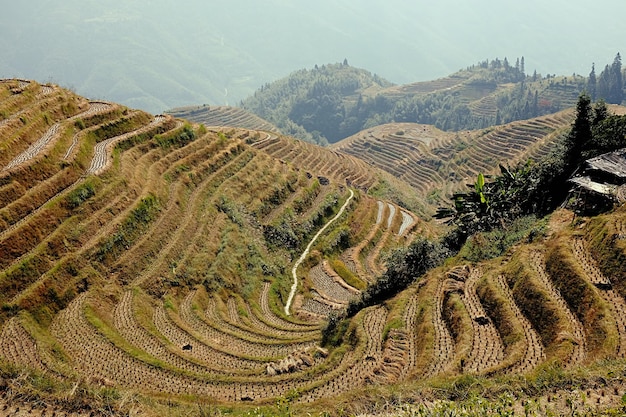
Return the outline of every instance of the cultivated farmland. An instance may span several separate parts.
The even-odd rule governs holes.
[[[443,381],[539,379],[553,368],[567,373],[604,361],[620,364],[626,354],[626,275],[624,271],[626,212],[623,207],[608,215],[574,220],[568,211],[557,211],[540,234],[522,241],[500,258],[474,263],[459,256],[434,269],[391,298],[361,310],[343,324],[341,338],[322,346],[326,323],[361,296],[384,273],[394,250],[410,245],[418,236],[433,236],[436,227],[410,209],[411,191],[426,198],[440,189],[446,194],[479,172],[491,172],[501,160],[513,163],[543,152],[571,121],[571,111],[476,132],[447,135],[425,125],[382,126],[354,137],[329,150],[276,134],[238,128],[210,128],[165,115],[155,116],[111,103],[91,102],[57,86],[7,79],[0,83],[0,163],[0,359],[3,406],[14,416],[29,394],[58,405],[58,409],[86,416],[102,403],[122,413],[201,404],[229,407],[264,406],[284,403],[317,411],[339,401],[359,412],[359,395],[393,386],[408,394],[416,382],[440,387]],[[615,388],[605,400],[612,403],[623,395],[621,386],[603,383]],[[553,387],[548,381],[544,387],[532,387],[539,396]],[[43,415],[44,405],[29,410]]]

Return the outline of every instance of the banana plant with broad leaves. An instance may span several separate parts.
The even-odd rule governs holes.
[[[530,197],[537,183],[532,176],[532,171],[529,163],[513,169],[500,165],[501,174],[492,177],[479,173],[474,184],[467,184],[469,191],[452,194],[453,207],[440,207],[434,217],[440,219],[445,219],[446,223],[458,226],[460,232],[467,236],[482,231],[488,231],[496,227],[506,227],[507,222],[532,211],[532,202]],[[487,182],[487,178],[493,181]]]

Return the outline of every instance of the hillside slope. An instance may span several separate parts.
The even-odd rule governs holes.
[[[411,185],[421,200],[426,202],[432,208],[446,203],[452,193],[465,189],[465,184],[473,183],[478,173],[491,174],[498,172],[498,164],[513,165],[531,160],[539,160],[549,154],[551,148],[564,136],[568,133],[574,118],[574,113],[571,109],[549,115],[478,130],[458,132],[444,132],[432,126],[426,125],[403,123],[387,124],[370,128],[330,146],[331,150],[356,157],[372,165],[388,172],[397,178]]]
[[[622,367],[626,351],[626,297],[624,207],[603,216],[576,219],[562,210],[543,222],[532,223],[512,250],[497,259],[470,262],[463,252],[387,301],[361,310],[343,328],[342,337],[320,346],[326,334],[325,322],[376,282],[385,269],[391,252],[437,231],[403,206],[367,194],[385,187],[401,200],[410,201],[409,186],[353,156],[269,133],[230,128],[212,130],[167,116],[155,116],[110,103],[88,101],[56,86],[15,79],[0,82],[0,145],[3,150],[0,175],[0,405],[15,415],[28,407],[32,415],[46,410],[84,415],[198,415],[221,412],[278,414],[287,411],[299,415],[341,409],[356,413],[381,412],[380,404],[397,395],[416,403],[465,395],[476,385],[497,397],[507,385],[516,396],[511,402],[523,409],[529,397],[546,410],[565,411],[572,400],[551,393],[558,388],[581,387],[599,407],[616,406],[625,392]],[[482,251],[495,242],[477,237],[472,250]],[[418,136],[424,127],[406,126],[404,136]],[[594,365],[597,378],[584,375]]]
[[[404,3],[390,8],[386,1],[376,0],[366,7],[329,1],[295,5],[277,0],[252,8],[247,0],[232,0],[227,5],[191,0],[183,7],[166,0],[140,0],[122,3],[90,3],[87,8],[82,0],[53,1],[32,0],[28,2],[4,2],[0,23],[0,77],[27,77],[72,86],[82,95],[111,101],[152,112],[189,104],[233,105],[251,94],[261,85],[297,69],[344,59],[398,83],[426,80],[452,73],[474,61],[476,57],[509,56],[515,53],[526,53],[528,71],[588,74],[592,62],[602,63],[620,48],[613,40],[625,38],[618,7],[602,4],[602,12],[591,13],[587,5],[558,0],[548,3],[535,0],[508,8],[500,4],[455,4],[453,15],[447,3]],[[603,31],[579,30],[580,21]],[[511,31],[520,21],[525,25],[517,31]]]
[[[154,116],[110,103],[90,102],[56,86],[40,85],[32,81],[6,80],[0,84],[2,167],[0,174],[0,304],[0,357],[6,362],[47,374],[59,399],[67,384],[78,384],[88,389],[115,389],[151,396],[170,395],[181,400],[191,395],[220,402],[273,400],[296,388],[309,400],[331,397],[353,387],[343,382],[345,374],[355,374],[362,382],[376,363],[363,364],[364,351],[327,353],[319,348],[321,320],[341,309],[384,268],[384,253],[407,244],[421,227],[416,216],[390,202],[377,201],[333,178],[331,167],[308,171],[249,146],[262,133],[240,129],[213,131],[166,116]],[[342,173],[362,188],[378,180],[362,163],[341,165]],[[308,245],[311,251],[299,268],[291,267]],[[379,233],[370,235],[374,224]],[[289,292],[295,279],[295,293]]]
[[[280,133],[279,129],[270,123],[262,119],[255,115],[237,107],[221,106],[191,106],[172,109],[166,112],[174,117],[183,119],[208,126],[234,127],[254,130],[260,130]]]

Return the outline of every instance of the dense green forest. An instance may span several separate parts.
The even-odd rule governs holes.
[[[251,97],[242,102],[242,106],[279,127],[282,132],[315,143],[324,144],[335,142],[360,130],[362,123],[358,116],[359,109],[364,105],[364,96],[367,90],[379,91],[393,84],[364,70],[351,67],[345,60],[344,63],[318,66],[311,70],[301,70],[271,84],[266,84]]]
[[[281,80],[265,85],[252,96],[242,102],[241,106],[278,126],[284,133],[322,145],[336,142],[369,127],[392,122],[406,122],[430,124],[444,130],[476,129],[544,115],[574,106],[580,93],[586,89],[594,100],[602,98],[609,103],[621,103],[623,96],[621,58],[619,54],[596,78],[594,65],[589,77],[574,74],[570,76],[541,75],[535,71],[531,74],[526,74],[523,56],[512,63],[506,58],[484,61],[460,71],[446,78],[430,82],[396,86],[369,72],[349,66],[347,62],[298,71]]]

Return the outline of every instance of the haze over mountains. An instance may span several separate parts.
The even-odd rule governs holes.
[[[451,0],[432,2],[385,1],[315,2],[276,0],[254,4],[241,0],[225,2],[187,1],[183,4],[169,0],[124,2],[111,0],[98,2],[70,0],[62,2],[34,1],[5,4],[0,17],[0,78],[20,77],[58,83],[75,89],[79,94],[118,102],[155,113],[174,107],[191,104],[236,104],[262,85],[302,68],[348,59],[351,65],[364,68],[395,83],[405,83],[442,77],[484,59],[525,56],[527,72],[587,75],[592,62],[609,62],[621,46],[613,40],[626,38],[626,28],[620,23],[625,6],[618,0],[600,0],[592,5],[587,2],[550,1],[502,2],[487,0],[468,3]]]

